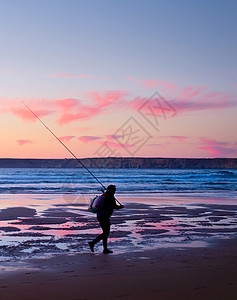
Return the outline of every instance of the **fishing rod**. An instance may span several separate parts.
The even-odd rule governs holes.
[[[101,185],[104,190],[106,190],[106,188],[98,178],[87,168],[83,162],[79,160],[71,150],[59,139],[45,123],[29,108],[29,106],[22,101],[20,102],[34,115],[47,130],[55,137],[74,158],[84,167],[97,182]],[[121,205],[122,205],[119,201],[115,198],[117,202]]]

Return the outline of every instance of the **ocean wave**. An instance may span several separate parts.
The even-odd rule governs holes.
[[[218,175],[227,176],[232,176],[236,177],[237,175],[237,173],[232,171],[223,170],[220,170],[214,174],[216,175],[220,176]]]
[[[204,182],[205,185],[227,185],[230,183],[228,182]]]
[[[119,193],[127,193],[146,192],[153,193],[186,192],[184,193],[205,191],[208,193],[224,190],[231,191],[237,190],[237,183],[235,179],[237,175],[237,171],[229,170],[181,170],[159,169],[155,170],[145,169],[94,169],[93,173],[105,186],[116,183]],[[83,169],[63,169],[61,172],[60,169],[1,169],[0,180],[0,193],[41,193],[48,194],[53,193],[57,194],[64,193],[77,193],[82,194],[98,192],[100,185]]]

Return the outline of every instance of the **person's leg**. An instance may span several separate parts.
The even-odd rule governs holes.
[[[103,224],[101,224],[103,231],[103,249],[104,247],[103,253],[107,254],[109,253],[113,253],[113,251],[109,250],[107,246],[107,242],[110,231],[110,220],[111,219],[107,218],[103,220]]]
[[[110,220],[108,219],[106,220],[104,220],[103,225],[103,244],[104,250],[107,249],[107,242],[110,231]]]
[[[88,242],[88,244],[90,248],[91,251],[94,252],[94,245],[99,242],[99,241],[103,239],[103,245],[104,249],[107,249],[107,240],[110,230],[110,222],[109,218],[105,218],[100,216],[97,216],[97,218],[99,222],[103,232],[95,238],[92,242]]]
[[[103,239],[104,235],[102,232],[101,234],[96,237],[92,242],[94,245]]]

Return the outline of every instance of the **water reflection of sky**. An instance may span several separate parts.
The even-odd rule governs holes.
[[[222,198],[213,198],[187,197],[171,198],[167,197],[160,198],[150,197],[144,198],[140,197],[120,198],[125,205],[125,209],[114,213],[112,217],[112,226],[109,242],[115,253],[131,251],[142,251],[146,249],[157,249],[167,247],[202,247],[208,245],[209,240],[221,238],[229,238],[236,235],[237,230],[237,203],[236,199],[227,200]],[[89,251],[87,241],[92,239],[101,232],[95,214],[87,212],[87,207],[90,196],[66,195],[28,195],[1,195],[0,208],[0,225],[1,229],[0,238],[0,253],[2,261],[7,258],[33,256],[45,256],[57,253],[84,253]],[[15,215],[9,219],[4,215],[9,207],[14,208],[23,207],[30,210],[31,216]],[[95,247],[96,251],[102,251],[102,242]]]

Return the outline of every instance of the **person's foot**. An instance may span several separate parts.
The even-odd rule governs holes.
[[[105,254],[113,253],[113,251],[108,249],[109,248],[103,250],[104,255]]]
[[[95,253],[94,252],[94,246],[93,242],[88,242],[88,244],[90,248],[91,252]]]

